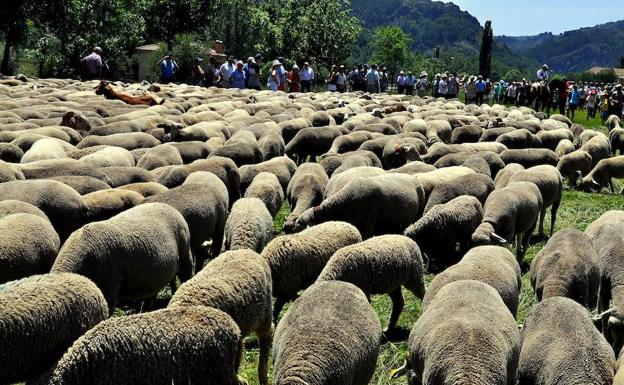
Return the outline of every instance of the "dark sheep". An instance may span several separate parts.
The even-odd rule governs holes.
[[[369,140],[377,138],[382,136],[384,134],[377,133],[373,133],[366,131],[357,131],[344,135],[339,136],[334,139],[330,148],[328,151],[328,154],[340,154],[345,153],[356,150],[365,142]]]
[[[342,132],[338,128],[332,127],[315,127],[311,128],[305,128],[298,132],[285,148],[285,154],[292,159],[298,164],[305,162],[309,156],[311,162],[316,161],[316,157],[326,153],[330,150],[333,142],[336,138],[342,136]]]
[[[486,175],[480,174],[471,174],[462,176],[450,181],[442,182],[434,187],[429,196],[424,211],[425,214],[431,210],[434,206],[446,203],[457,197],[464,195],[475,197],[483,205],[489,195],[494,189],[494,184],[491,178]]]
[[[385,169],[396,168],[402,166],[411,161],[420,161],[419,145],[424,145],[418,138],[393,138],[387,142],[383,149],[382,155],[382,159]]]
[[[198,141],[188,141],[184,142],[172,142],[167,145],[175,147],[178,151],[184,164],[189,164],[196,160],[200,159],[204,159],[208,157],[213,150],[211,146],[204,142]]]
[[[21,159],[25,152],[19,147],[13,144],[9,143],[0,143],[0,160],[7,162],[14,163],[19,163]]]
[[[559,158],[555,152],[549,149],[537,148],[532,148],[528,149],[513,149],[507,150],[501,153],[501,158],[505,164],[513,163],[517,163],[526,168],[528,168],[540,165],[547,165],[556,166],[559,160]]]
[[[319,205],[325,197],[325,189],[329,180],[323,168],[318,163],[306,163],[299,166],[295,172],[287,187],[287,192],[286,196],[291,208],[291,212],[285,220],[283,227],[285,233],[292,233],[297,219],[305,210]]]
[[[499,127],[495,128],[489,128],[484,130],[482,135],[479,141],[482,142],[489,142],[496,141],[497,138],[502,135],[517,130],[513,127]]]
[[[297,132],[305,128],[313,126],[312,125],[309,120],[304,118],[296,118],[292,119],[278,123],[284,140],[287,145],[293,138],[297,133]]]
[[[452,131],[451,136],[450,143],[454,144],[465,143],[474,143],[479,141],[484,131],[482,127],[475,125],[468,125],[466,126],[461,126],[456,128]]]
[[[529,131],[525,129],[518,129],[513,131],[503,134],[497,137],[495,141],[496,142],[503,144],[509,149],[537,148],[542,146],[542,142],[540,136],[534,135]]]
[[[491,177],[491,173],[488,162],[483,159],[479,157],[474,156],[466,159],[461,165],[462,166],[473,170],[477,173]]]
[[[567,140],[571,141],[574,140],[574,135],[568,128],[564,129],[550,130],[546,131],[542,130],[536,134],[540,139],[542,143],[541,147],[547,148],[554,151],[561,140]]]

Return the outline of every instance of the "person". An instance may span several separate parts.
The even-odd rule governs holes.
[[[405,83],[405,91],[406,95],[413,95],[416,82],[416,80],[412,73],[412,71],[408,71],[408,75],[406,76]]]
[[[505,89],[506,89],[504,80],[500,80],[496,85],[494,91],[496,103],[503,104],[504,102]]]
[[[344,65],[341,65],[338,70],[336,76],[336,90],[340,93],[344,93],[346,90],[346,76],[344,72]]]
[[[436,74],[435,77],[435,79],[432,84],[432,95],[435,99],[436,98],[440,96],[439,91],[439,85],[441,80],[441,76],[440,74]]]
[[[215,58],[211,56],[209,60],[209,63],[205,71],[205,76],[204,83],[206,87],[211,87],[215,85],[215,80],[217,76],[216,60]]]
[[[310,92],[311,88],[311,85],[314,80],[315,77],[314,72],[311,67],[310,67],[308,62],[304,62],[303,68],[300,75],[301,79],[301,91],[304,92]]]
[[[596,89],[592,87],[587,93],[586,101],[587,115],[587,120],[595,118],[597,101],[598,101],[597,91]]]
[[[349,92],[355,91],[355,82],[357,78],[358,76],[359,78],[359,72],[357,66],[354,66],[352,70],[346,76],[348,87]]]
[[[193,85],[199,86],[203,86],[204,84],[205,76],[205,72],[200,64],[204,61],[200,58],[195,58],[193,61],[192,74],[192,78],[191,80]]]
[[[448,98],[448,78],[446,74],[444,74],[441,78],[438,84],[438,95],[441,97]]]
[[[244,65],[242,61],[238,61],[236,64],[236,69],[231,73],[230,78],[230,83],[232,88],[245,89],[246,77],[245,79]]]
[[[103,51],[100,47],[96,46],[91,54],[81,59],[81,63],[83,70],[85,80],[98,80],[102,79],[103,72],[102,69],[103,68],[102,55]]]
[[[406,77],[404,71],[401,70],[398,76],[396,81],[397,87],[397,92],[398,94],[402,94],[405,92],[406,84]]]
[[[456,76],[456,72],[451,72],[449,77],[448,80],[448,86],[447,99],[451,99],[456,98],[459,91],[459,82]]]
[[[388,77],[387,68],[383,67],[381,72],[380,75],[379,81],[380,87],[380,93],[384,93],[387,92],[388,82]]]
[[[358,79],[359,81],[357,84],[358,88],[356,89],[359,91],[366,92],[367,85],[366,84],[366,75],[368,72],[368,66],[369,65],[365,64],[358,67],[359,71],[360,74]]]
[[[380,78],[379,73],[377,70],[377,67],[374,63],[366,74],[365,78],[366,82],[367,92],[372,93],[380,93],[380,86],[379,82]]]
[[[270,72],[268,79],[268,85],[267,83],[268,88],[272,90],[273,91],[279,91],[280,81],[278,70],[278,69],[281,65],[281,63],[277,60],[273,60]]]
[[[336,65],[332,65],[327,81],[328,85],[328,90],[331,92],[336,92],[337,90],[337,83],[336,85],[338,74],[337,67]]]
[[[566,111],[565,112],[568,99],[568,91],[569,85],[568,80],[564,78],[562,81],[561,85],[559,88],[559,100],[558,102],[559,112],[561,115],[565,115]]]
[[[234,56],[229,56],[228,61],[221,65],[219,71],[220,73],[219,86],[223,88],[231,88],[231,81],[230,77],[236,68],[235,66],[236,60]]]
[[[468,80],[464,87],[465,91],[465,104],[471,104],[475,102],[477,92],[475,83],[475,79],[472,75]]]
[[[285,91],[286,74],[286,70],[284,66],[284,58],[282,57],[278,57],[278,62],[279,60],[280,65],[277,70],[280,82],[279,86],[279,90],[281,91]]]
[[[172,54],[170,52],[158,62],[160,68],[161,76],[161,83],[166,84],[173,82],[177,71],[178,71],[178,66]]]
[[[420,74],[418,82],[416,84],[417,95],[422,98],[424,98],[427,94],[429,86],[429,83],[427,79],[428,74],[424,71]]]
[[[611,114],[616,115],[620,119],[622,119],[622,114],[624,106],[624,93],[622,90],[622,84],[617,84],[614,88],[614,93],[613,91],[611,98],[610,96],[611,102]]]
[[[287,74],[286,79],[288,83],[289,87],[289,92],[293,93],[297,93],[301,91],[301,87],[299,68],[296,63],[291,67],[291,71]]]
[[[546,64],[544,64],[541,69],[540,68],[537,72],[537,77],[538,81],[543,82],[548,82],[549,78],[549,72],[550,70],[548,65]]]
[[[261,81],[260,79],[261,75],[261,71],[260,66],[263,60],[262,55],[258,54],[254,57],[249,57],[248,62],[245,67],[246,82],[247,82],[246,86],[250,89],[261,90]]]
[[[580,95],[578,91],[578,87],[576,84],[571,87],[570,87],[568,99],[568,118],[572,121],[574,121],[575,113],[575,112],[578,107],[580,103]]]
[[[475,82],[476,94],[476,104],[480,106],[484,103],[484,97],[487,91],[487,84],[484,80],[482,75],[479,75],[476,84]]]
[[[611,105],[610,101],[609,94],[608,92],[604,92],[602,95],[602,99],[600,103],[600,106],[602,123],[605,124],[610,114]]]

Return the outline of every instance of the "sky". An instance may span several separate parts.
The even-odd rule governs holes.
[[[624,19],[624,0],[603,0],[599,1],[591,0],[457,0],[447,1],[443,2],[453,2],[463,10],[467,11],[478,19],[482,24],[487,20],[492,20],[494,34],[512,36],[533,35],[549,31],[556,34],[566,31]]]

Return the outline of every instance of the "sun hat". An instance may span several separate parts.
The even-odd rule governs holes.
[[[298,65],[296,64],[295,63],[292,67],[293,71],[295,69],[299,69]]]
[[[274,60],[272,63],[272,67],[278,66],[282,64],[277,60]]]

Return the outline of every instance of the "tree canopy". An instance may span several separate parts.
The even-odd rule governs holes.
[[[370,44],[373,51],[372,60],[379,64],[388,66],[393,74],[397,73],[399,66],[407,64],[411,56],[411,37],[404,32],[401,27],[396,26],[379,27],[374,33],[373,38]]]

